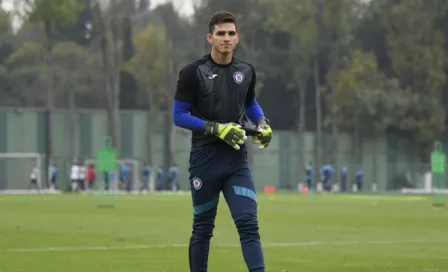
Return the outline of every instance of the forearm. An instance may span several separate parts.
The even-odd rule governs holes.
[[[254,98],[253,98],[249,101],[248,102],[245,107],[246,113],[249,119],[254,123],[258,125],[265,124],[265,118],[264,113],[262,109],[256,100],[255,96]]]
[[[205,125],[206,121],[192,115],[188,113],[191,106],[189,103],[180,101],[174,100],[173,105],[173,121],[175,125],[186,129],[194,131],[205,132]]]

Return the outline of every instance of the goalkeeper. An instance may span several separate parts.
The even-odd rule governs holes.
[[[220,192],[222,192],[229,208],[240,237],[242,251],[248,270],[254,272],[265,272],[263,252],[260,241],[257,213],[257,199],[251,172],[248,162],[245,142],[248,136],[244,129],[249,123],[246,117],[255,124],[254,129],[260,132],[253,135],[253,141],[263,148],[268,146],[272,137],[272,130],[261,108],[255,98],[256,73],[252,65],[231,55],[237,40],[235,16],[226,12],[221,12],[214,15],[210,21],[208,39],[212,47],[211,54],[206,55],[188,64],[180,71],[173,106],[173,118],[175,125],[192,131],[192,148],[190,154],[190,180],[193,203],[193,229],[189,247],[190,271],[197,272],[207,271],[210,239],[212,237]]]

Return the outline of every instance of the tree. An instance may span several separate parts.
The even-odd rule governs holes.
[[[73,42],[63,42],[56,45],[53,50],[53,59],[52,66],[55,82],[55,86],[58,86],[59,91],[56,95],[63,97],[68,97],[69,112],[70,118],[70,143],[71,157],[74,158],[78,156],[76,145],[77,134],[76,127],[76,117],[75,112],[76,106],[76,99],[83,93],[90,93],[93,91],[90,84],[88,84],[88,80],[91,74],[95,72],[100,67],[94,67],[95,62],[87,60],[90,59],[95,58],[95,56],[90,55],[87,49]]]
[[[165,46],[168,50],[164,56],[165,66],[164,80],[165,90],[161,103],[163,108],[166,109],[165,128],[165,150],[168,150],[166,157],[165,155],[164,164],[166,169],[175,162],[175,138],[176,128],[174,125],[172,118],[172,108],[176,84],[177,71],[183,61],[183,46],[184,42],[178,38],[183,36],[182,31],[182,21],[176,11],[171,0],[167,3],[157,7],[156,11],[159,15],[166,34],[166,39],[164,40]]]
[[[321,26],[322,32],[321,38],[322,44],[322,50],[326,52],[328,67],[326,74],[326,81],[325,88],[329,91],[326,97],[329,113],[325,122],[331,126],[332,144],[331,161],[336,170],[336,176],[339,177],[338,172],[338,141],[339,129],[337,120],[341,107],[338,103],[337,97],[339,77],[339,71],[341,67],[341,60],[353,50],[352,45],[352,33],[358,23],[360,10],[359,5],[360,1],[356,0],[343,0],[339,1],[326,1],[322,13],[322,22]]]
[[[46,104],[44,89],[37,87],[43,78],[44,54],[43,55],[44,50],[41,45],[34,43],[26,43],[26,44],[7,57],[4,63],[7,71],[7,78],[11,83],[12,89],[12,93],[10,93],[10,98],[16,101],[17,105],[24,107],[41,106]]]
[[[424,147],[428,147],[444,129],[444,112],[441,104],[443,88],[447,79],[445,70],[446,64],[446,42],[443,30],[437,27],[439,22],[448,11],[448,5],[446,1],[432,1],[428,2],[414,1],[405,1],[393,2],[381,0],[376,0],[374,6],[379,14],[384,31],[385,39],[391,62],[391,73],[399,79],[401,87],[406,90],[406,103],[402,106],[407,107],[406,116],[402,116],[403,122],[397,128],[415,134],[416,138]]]
[[[53,86],[51,70],[48,66],[51,66],[51,55],[54,44],[54,33],[55,29],[61,28],[74,22],[82,9],[82,5],[74,0],[36,0],[32,1],[26,0],[16,0],[20,9],[19,13],[29,22],[43,25],[46,38],[46,50],[44,71],[46,76],[47,90],[47,116],[46,143],[47,147],[45,161],[45,169],[48,169],[53,154],[52,147],[52,139],[51,135],[52,131],[52,119],[51,117],[54,105],[53,96]]]
[[[313,0],[292,1],[294,0],[284,1],[275,2],[275,8],[274,15],[270,17],[267,23],[268,28],[287,33],[291,38],[291,43],[288,49],[285,53],[289,56],[289,66],[292,67],[292,77],[290,81],[291,87],[299,93],[299,99],[300,103],[298,116],[299,116],[298,128],[300,156],[300,166],[303,170],[305,166],[305,145],[306,93],[309,79],[312,74],[312,61],[315,56],[316,40],[316,24],[315,15],[317,8]],[[318,161],[317,165],[321,164]]]
[[[0,87],[3,91],[1,92],[0,99],[3,105],[11,106],[12,101],[10,100],[11,94],[11,83],[9,80],[5,64],[6,59],[8,58],[13,51],[12,44],[12,40],[13,34],[9,14],[0,8]]]
[[[361,143],[361,136],[372,135],[377,135],[385,131],[388,127],[392,125],[393,116],[383,114],[391,114],[391,110],[380,110],[381,107],[390,104],[391,100],[384,102],[384,89],[374,87],[385,78],[378,72],[376,57],[373,53],[365,53],[357,48],[348,58],[344,58],[343,65],[338,72],[338,85],[335,91],[335,95],[333,102],[337,104],[339,109],[338,114],[332,121],[339,127],[344,130],[353,132],[353,142],[352,163],[360,163],[362,158],[360,149]],[[384,104],[377,104],[376,101],[379,101]],[[352,175],[354,169],[350,169]],[[376,158],[375,154],[372,155]]]
[[[135,11],[134,1],[114,0],[106,3],[99,0],[93,0],[93,5],[92,9],[93,15],[93,23],[94,35],[99,41],[99,46],[101,54],[103,77],[104,82],[103,86],[107,102],[107,106],[109,119],[109,131],[112,138],[113,146],[119,151],[120,149],[118,128],[119,130],[120,87],[120,73],[122,70],[125,32],[131,22],[130,19]]]
[[[165,57],[171,49],[165,45],[166,35],[164,29],[150,25],[136,34],[134,41],[136,52],[135,56],[124,65],[124,69],[133,75],[136,79],[138,83],[141,97],[147,101],[148,113],[148,120],[157,120],[158,113],[160,105],[161,98],[165,96],[165,78],[166,66]],[[147,138],[147,144],[148,148],[147,153],[149,162],[153,164],[153,151],[152,147],[153,137],[153,125],[150,121],[148,125]]]

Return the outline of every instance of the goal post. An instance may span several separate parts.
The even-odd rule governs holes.
[[[22,190],[27,189],[30,182],[30,176],[32,171],[35,166],[38,170],[37,181],[40,188],[43,188],[46,183],[43,180],[45,172],[44,166],[44,161],[45,155],[38,153],[22,153],[18,152],[10,153],[0,153],[0,190]]]

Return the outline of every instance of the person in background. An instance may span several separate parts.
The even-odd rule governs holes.
[[[71,168],[70,177],[72,188],[71,188],[73,192],[76,191],[78,191],[79,179],[79,172],[80,172],[78,163],[76,159],[74,159]]]
[[[321,169],[320,176],[321,174],[321,179],[323,183],[323,187],[324,191],[330,192],[332,189],[333,179],[332,181],[333,177],[335,171],[333,167],[329,164],[325,164]]]
[[[30,175],[30,183],[27,188],[29,190],[30,190],[32,186],[36,187],[39,193],[40,191],[40,187],[39,180],[40,172],[36,164],[32,169]]]
[[[356,172],[355,177],[355,183],[357,190],[357,191],[361,191],[362,190],[363,180],[363,171],[364,170],[360,169]]]
[[[312,188],[314,181],[314,170],[311,162],[307,162],[309,163],[306,166],[306,185],[309,193],[312,193]]]
[[[87,190],[86,189],[86,183],[85,183],[87,171],[85,166],[83,165],[79,165],[79,173],[78,175],[79,179],[78,181],[80,190],[83,191]]]
[[[107,171],[105,171],[104,174],[104,189],[105,191],[109,191],[110,187],[110,182],[112,178],[112,176],[111,178],[112,173],[110,173]]]
[[[56,163],[52,163],[49,168],[49,174],[50,188],[51,190],[55,190],[56,189],[57,175],[57,168]]]
[[[88,189],[91,190],[94,188],[94,184],[96,179],[95,169],[94,165],[90,164],[87,169],[87,176],[86,178],[88,186]]]
[[[179,170],[175,162],[169,169],[169,177],[172,190],[172,191],[176,191],[177,189],[177,179],[179,174]]]
[[[157,169],[157,176],[156,181],[157,179],[157,184],[158,190],[162,190],[163,188],[164,175],[164,171],[160,165]]]
[[[347,183],[348,173],[348,169],[346,165],[342,165],[341,172],[341,183],[340,190],[341,192],[345,192],[347,189]]]
[[[121,163],[120,166],[120,170],[119,179],[123,189],[129,189],[129,185],[128,183],[130,179],[130,173],[131,175],[130,167],[123,163]]]
[[[147,163],[143,169],[142,174],[142,184],[140,188],[140,193],[144,191],[145,190],[147,190],[147,192],[150,192],[149,183],[150,185],[151,171],[151,167],[149,163],[148,164]]]

